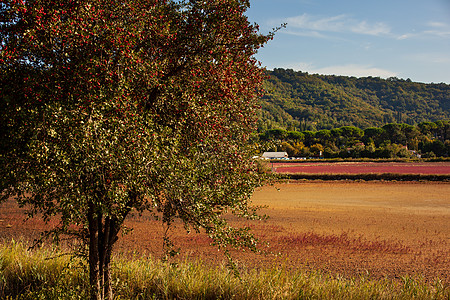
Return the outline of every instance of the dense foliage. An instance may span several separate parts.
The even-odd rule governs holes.
[[[415,157],[448,157],[450,153],[450,120],[431,122],[422,122],[415,126],[406,124],[390,123],[380,127],[371,127],[363,129],[351,126],[345,126],[329,130],[325,129],[317,131],[287,131],[283,129],[270,129],[259,135],[259,143],[262,151],[286,151],[290,157],[359,158],[393,158],[402,157],[406,158]]]
[[[257,171],[248,140],[256,125],[258,102],[258,88],[262,81],[263,73],[253,55],[271,36],[260,35],[256,26],[249,23],[244,13],[250,4],[245,0],[184,1],[156,0],[113,1],[109,0],[26,0],[2,0],[0,8],[0,82],[1,86],[0,185],[3,200],[13,195],[23,205],[31,206],[30,215],[59,219],[59,225],[48,233],[58,240],[62,234],[76,239],[82,246],[78,249],[88,258],[93,299],[112,298],[110,263],[112,249],[130,211],[153,211],[167,227],[177,218],[182,220],[188,230],[205,230],[217,246],[256,249],[256,242],[246,228],[231,228],[222,216],[228,211],[242,217],[257,218],[249,205],[249,198],[254,188],[265,180]]]
[[[361,128],[380,127],[388,123],[402,123],[413,125],[423,122],[434,122],[439,120],[450,119],[450,85],[442,83],[436,84],[426,84],[395,78],[382,79],[375,77],[358,78],[354,77],[316,75],[284,69],[276,69],[268,72],[269,78],[264,82],[265,93],[261,100],[262,109],[259,124],[260,132],[270,129],[279,128],[299,131],[329,129],[345,126],[353,126]]]

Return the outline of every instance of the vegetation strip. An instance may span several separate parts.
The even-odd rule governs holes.
[[[345,126],[337,128],[314,131],[308,130],[299,131],[295,130],[286,130],[278,128],[262,131],[257,138],[262,150],[272,152],[285,151],[290,157],[305,158],[312,157],[330,159],[358,159],[362,158],[371,159],[392,159],[396,158],[411,159],[425,158],[430,159],[449,156],[450,146],[450,120],[441,120],[434,122],[424,122],[414,125],[392,123],[386,124],[381,127],[368,127],[363,129],[352,126]]]
[[[432,282],[425,282],[422,278],[402,277],[395,281],[386,279],[371,280],[369,275],[356,278],[346,278],[339,276],[333,276],[320,272],[287,271],[285,267],[270,267],[260,270],[248,270],[242,267],[241,278],[236,277],[225,266],[209,267],[200,262],[187,262],[177,265],[143,257],[132,257],[132,259],[115,256],[113,262],[112,282],[116,291],[116,297],[122,299],[332,299],[449,299],[450,289],[439,280]],[[44,247],[31,252],[25,243],[12,241],[0,243],[0,299],[87,299],[88,283],[88,275],[81,260],[62,255],[62,252]]]
[[[298,173],[292,174],[286,173],[280,175],[280,179],[301,180],[362,180],[369,181],[374,180],[397,181],[441,181],[445,182],[450,181],[450,175],[439,175],[417,174],[397,174],[391,173],[371,174],[312,174]]]

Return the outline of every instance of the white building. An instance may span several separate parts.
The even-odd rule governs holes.
[[[262,156],[265,159],[284,159],[288,158],[288,156],[287,152],[264,152]]]

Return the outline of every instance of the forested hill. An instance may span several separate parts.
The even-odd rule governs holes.
[[[298,72],[288,69],[276,69],[268,72],[269,77],[264,83],[265,93],[261,100],[262,109],[259,124],[259,131],[263,132],[268,129],[277,128],[300,131],[328,129],[346,126],[355,126],[363,129],[372,126],[378,127],[388,123],[404,123],[412,125],[420,122],[450,119],[450,85],[442,83],[436,84],[419,83],[396,78],[383,79],[376,77],[367,77],[361,78],[340,76],[314,75],[303,72]]]

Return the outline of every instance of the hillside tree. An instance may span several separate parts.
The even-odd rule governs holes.
[[[86,252],[89,268],[91,299],[112,299],[110,256],[129,212],[153,211],[168,226],[177,218],[183,221],[187,230],[204,230],[216,245],[227,252],[229,247],[257,249],[256,241],[247,228],[232,228],[222,216],[230,212],[240,217],[254,219],[258,217],[249,200],[252,190],[264,183],[266,175],[259,173],[248,140],[255,128],[259,88],[264,75],[253,55],[273,36],[259,34],[257,25],[250,24],[244,13],[249,6],[249,0],[176,0],[2,0],[0,10],[1,41],[0,56],[1,104],[0,169],[2,200],[14,197],[20,205],[27,207],[29,216],[42,216],[45,221],[56,218],[60,223],[46,233],[57,241],[63,238],[74,238]]]

